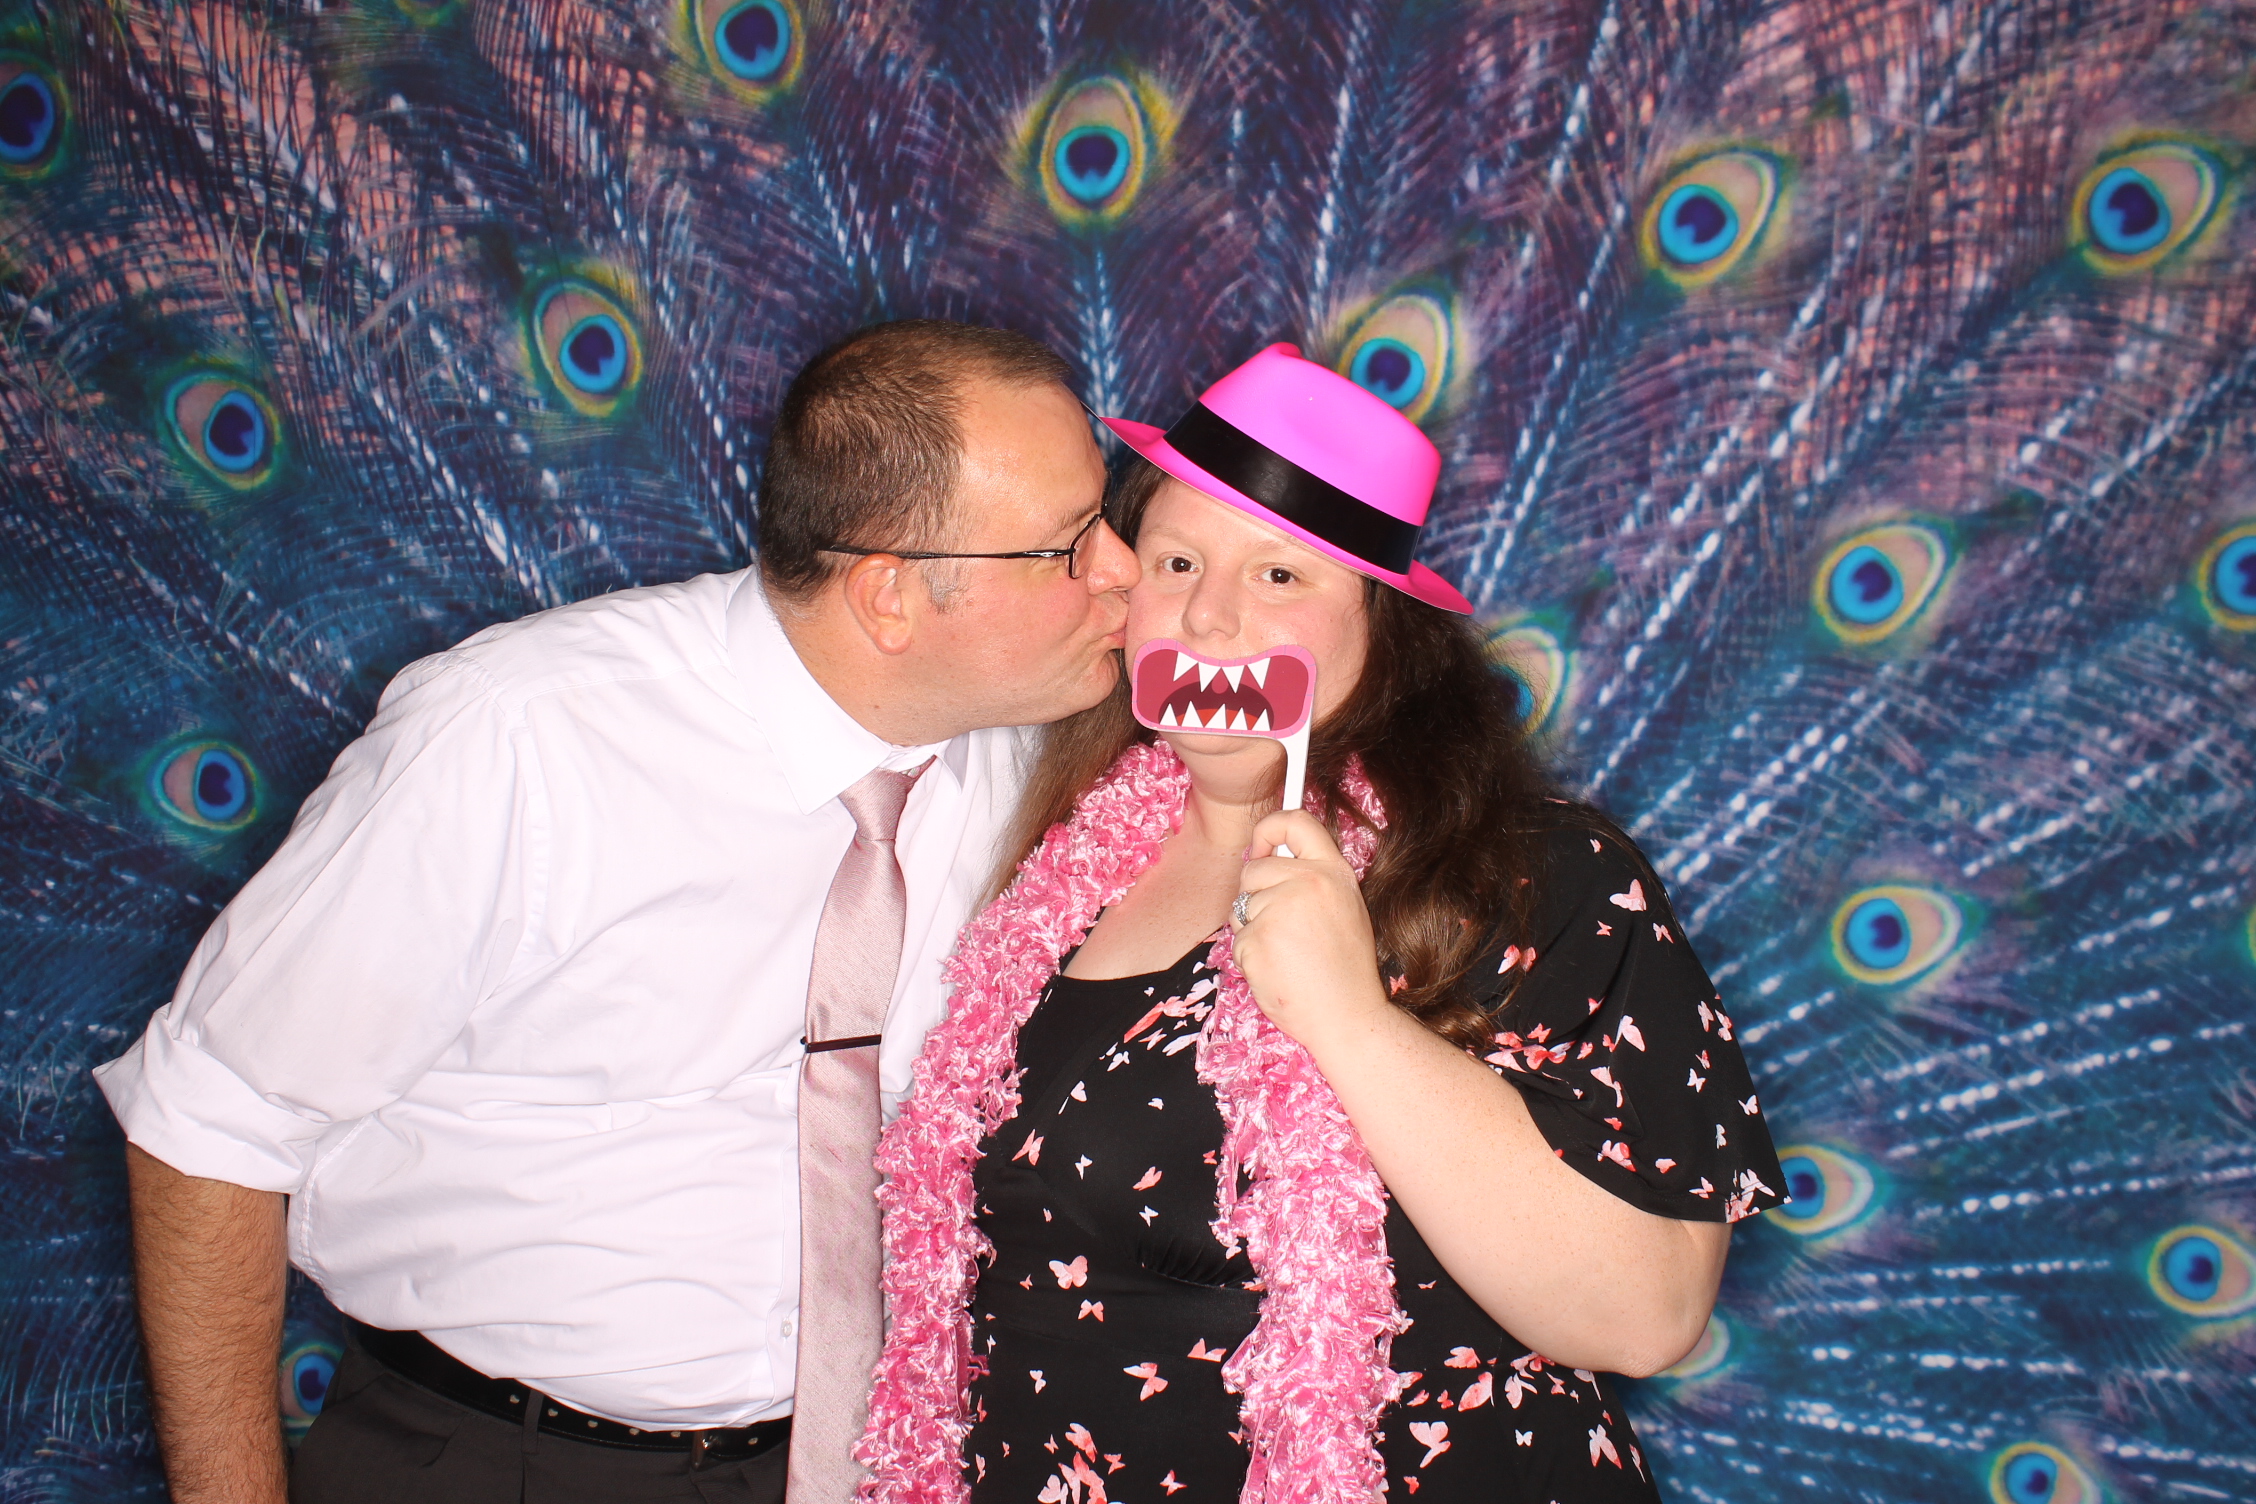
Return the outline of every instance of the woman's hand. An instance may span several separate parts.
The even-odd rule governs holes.
[[[1378,972],[1373,931],[1355,873],[1322,823],[1305,811],[1279,811],[1258,822],[1242,875],[1246,923],[1233,922],[1235,955],[1262,1010],[1279,1028],[1314,1051],[1321,1040],[1368,1025],[1376,1015],[1392,1012]],[[1291,848],[1294,857],[1273,855],[1279,845]]]

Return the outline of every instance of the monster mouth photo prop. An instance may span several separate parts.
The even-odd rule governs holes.
[[[1189,731],[1277,740],[1287,753],[1282,810],[1298,810],[1302,805],[1316,671],[1312,653],[1297,645],[1286,645],[1236,660],[1209,660],[1171,639],[1155,639],[1136,651],[1131,673],[1133,715],[1142,725],[1158,731]],[[1279,846],[1279,855],[1292,856],[1289,847]]]

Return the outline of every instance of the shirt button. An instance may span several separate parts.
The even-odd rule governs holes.
[[[794,1322],[787,1320],[781,1324],[781,1333],[786,1339],[794,1335]]]

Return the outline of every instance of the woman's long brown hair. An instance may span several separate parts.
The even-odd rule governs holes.
[[[1310,808],[1326,812],[1336,836],[1341,815],[1357,820],[1340,782],[1350,760],[1358,758],[1382,804],[1387,821],[1363,884],[1383,976],[1401,982],[1393,1002],[1460,1046],[1486,1048],[1491,1042],[1494,979],[1467,976],[1470,964],[1499,940],[1526,939],[1542,830],[1566,823],[1608,828],[1596,812],[1557,799],[1528,748],[1513,684],[1492,668],[1472,621],[1372,581],[1367,596],[1368,643],[1364,683],[1312,734],[1308,778]],[[1022,861],[1127,747],[1154,737],[1132,719],[1125,673],[1106,702],[1048,727],[1009,848]],[[1139,458],[1120,475],[1109,510],[1116,532],[1133,547],[1148,502],[1167,476]],[[1488,981],[1486,1003],[1473,989]]]

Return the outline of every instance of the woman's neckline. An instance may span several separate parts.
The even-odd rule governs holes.
[[[1067,968],[1081,946],[1076,946],[1061,957],[1053,980],[1078,986],[1106,986],[1145,981],[1174,974],[1214,944],[1223,931],[1219,929],[1198,941],[1169,965],[1155,970],[1115,977],[1079,977],[1068,975]]]

